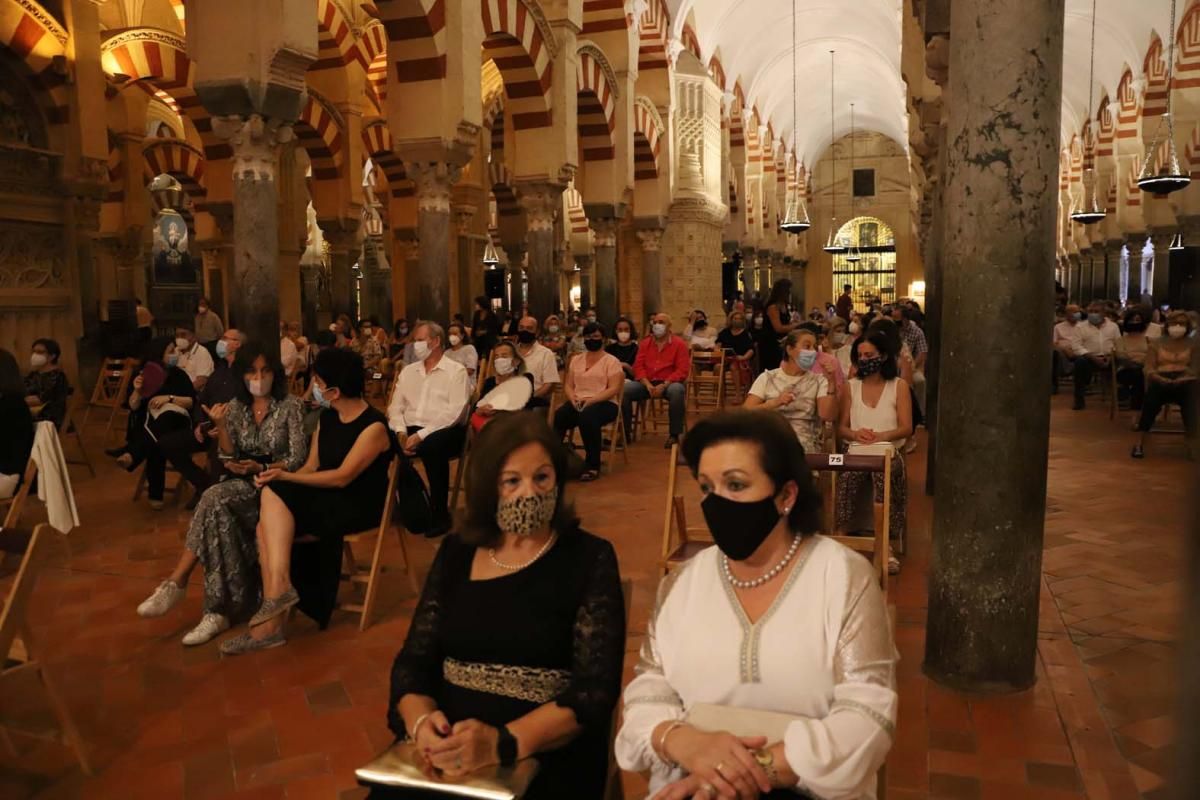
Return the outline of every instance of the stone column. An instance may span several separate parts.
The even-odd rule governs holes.
[[[741,246],[742,260],[743,299],[749,304],[750,299],[759,289],[756,276],[756,269],[757,261],[756,248],[752,245]]]
[[[1166,303],[1169,291],[1170,264],[1171,252],[1169,248],[1175,234],[1175,230],[1165,231],[1153,231],[1152,238],[1154,249],[1154,258],[1151,285],[1143,288],[1143,293],[1151,293],[1153,300],[1152,307]]]
[[[526,213],[527,227],[526,242],[528,254],[529,288],[527,300],[531,314],[541,320],[556,310],[557,282],[558,278],[555,260],[555,219],[560,209],[563,186],[550,183],[537,183],[518,186],[518,199]]]
[[[524,266],[526,251],[524,242],[510,242],[502,245],[508,260],[507,268],[508,274],[510,299],[506,297],[505,301],[514,312],[520,312],[529,300],[525,295],[524,288],[525,273]]]
[[[1126,243],[1128,250],[1128,273],[1127,298],[1135,301],[1140,297],[1143,290],[1141,286],[1141,267],[1142,255],[1146,234],[1138,232],[1127,236]]]
[[[764,300],[769,294],[776,278],[773,271],[772,252],[766,249],[758,249],[757,254],[756,285]],[[794,302],[794,298],[790,298],[788,302]]]
[[[648,317],[662,309],[661,245],[664,231],[660,228],[638,230],[637,235],[642,247],[643,285],[643,317]]]
[[[291,125],[256,113],[246,118],[235,116],[214,117],[214,133],[230,141],[233,149],[234,259],[227,322],[258,342],[271,356],[278,356],[280,320],[278,258],[279,194],[276,176],[279,146],[293,137]]]
[[[323,327],[318,315],[322,312],[321,296],[322,264],[306,263],[302,261],[300,265],[301,293],[301,319],[302,329],[306,335],[312,336]]]
[[[1012,337],[1013,318],[998,310],[1021,308],[1020,328],[1039,331],[1052,328],[1053,263],[1056,231],[1058,155],[1061,116],[1064,0],[957,0],[953,10],[945,199],[943,338],[946,358],[941,363],[938,458],[924,671],[934,680],[960,689],[1006,691],[1028,688],[1035,680],[1049,429],[1049,392],[1031,390],[1024,376],[1048,374],[1051,364],[1049,337]]]
[[[1080,277],[1080,298],[1082,303],[1090,303],[1094,298],[1092,284],[1092,277],[1093,273],[1092,262],[1092,253],[1090,249],[1080,251],[1079,255]]]
[[[331,306],[329,310],[333,318],[342,313],[346,313],[353,318],[358,319],[358,310],[355,289],[356,280],[352,270],[353,265],[360,251],[359,236],[355,229],[335,229],[322,226],[326,240],[330,244],[329,261],[329,290]]]
[[[585,309],[595,307],[595,292],[593,288],[593,281],[595,274],[593,256],[589,254],[582,254],[575,257],[576,263],[579,267],[578,277],[580,289],[580,307]]]
[[[406,174],[415,182],[418,206],[417,237],[420,244],[417,271],[410,279],[418,282],[417,311],[421,319],[435,321],[445,325],[449,318],[449,288],[451,217],[451,191],[461,172],[461,166],[444,162],[409,162],[405,161]]]
[[[617,268],[617,233],[619,221],[612,218],[592,220],[591,225],[594,235],[593,239],[596,283],[596,294],[595,303],[598,320],[610,330],[619,315],[619,298]]]

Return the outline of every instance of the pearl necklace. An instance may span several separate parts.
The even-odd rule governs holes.
[[[496,552],[495,548],[489,548],[488,552],[491,561],[498,567],[511,572],[515,572],[523,569],[531,565],[542,557],[549,548],[556,540],[556,534],[552,534],[534,556],[526,562],[519,564],[508,564],[501,561],[496,557]]]
[[[796,536],[788,550],[780,562],[765,573],[757,578],[745,581],[735,578],[729,566],[729,560],[727,556],[722,555],[722,566],[726,579],[731,586],[740,589],[752,589],[767,583],[781,573],[794,557],[799,548],[803,537]]]

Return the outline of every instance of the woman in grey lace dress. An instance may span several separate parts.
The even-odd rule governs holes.
[[[267,465],[293,470],[304,464],[309,446],[303,431],[303,408],[299,399],[288,395],[284,371],[277,359],[268,357],[257,343],[247,343],[239,349],[233,369],[244,377],[235,400],[204,409],[215,424],[226,475],[204,493],[196,509],[186,537],[186,547],[173,573],[137,608],[140,617],[159,617],[183,600],[190,574],[199,563],[204,569],[204,603],[202,620],[182,639],[184,645],[202,645],[229,628],[232,622],[248,617],[258,606],[261,582],[255,533],[259,516],[259,493],[252,478]]]

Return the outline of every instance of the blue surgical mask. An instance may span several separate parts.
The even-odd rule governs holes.
[[[800,350],[796,358],[796,362],[799,367],[806,371],[811,370],[815,363],[817,358],[817,352],[814,350]]]
[[[325,397],[319,385],[314,382],[312,386],[313,392],[313,399],[323,408],[327,409],[331,407],[331,401]]]
[[[215,348],[216,355],[220,358],[226,358],[228,354],[228,343],[223,339],[218,341]]]
[[[1081,312],[1076,312],[1072,314],[1072,318],[1077,322],[1082,320],[1083,316]]]
[[[1088,315],[1088,320],[1092,325],[1097,326],[1102,325],[1104,319],[1103,315],[1096,313],[1092,313]]]
[[[173,367],[177,365],[179,359],[179,355],[177,353],[173,353],[166,358],[167,365]]]

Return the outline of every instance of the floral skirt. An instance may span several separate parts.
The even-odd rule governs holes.
[[[261,575],[258,565],[256,531],[259,515],[259,493],[251,481],[240,479],[227,479],[206,489],[197,506],[186,537],[186,547],[196,555],[204,571],[204,612],[222,614],[236,621],[253,613],[258,608],[261,585]]]
[[[883,503],[883,473],[838,473],[836,485],[836,530],[845,532],[874,531],[874,503]],[[906,506],[907,484],[905,464],[901,451],[897,449],[892,459],[891,478],[891,506],[889,522],[889,538],[894,539],[903,538],[906,526]]]

